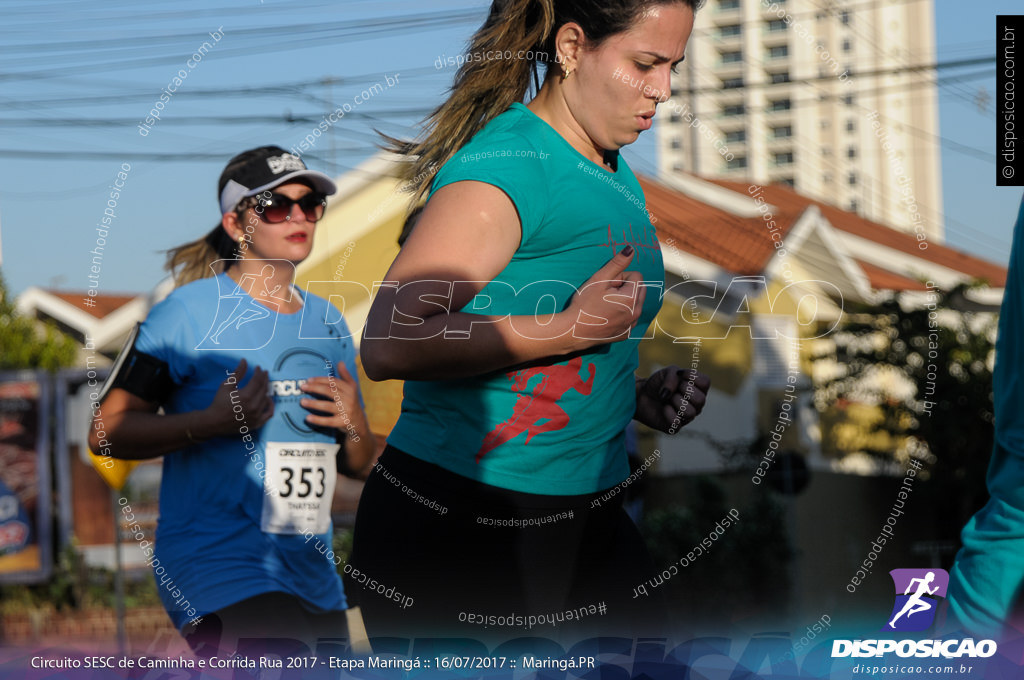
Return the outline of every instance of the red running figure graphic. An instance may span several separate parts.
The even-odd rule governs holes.
[[[594,363],[588,363],[589,378],[585,381],[580,378],[579,371],[582,365],[582,357],[576,357],[567,364],[525,369],[507,374],[513,381],[512,391],[521,393],[515,405],[513,414],[504,422],[497,425],[485,438],[476,456],[477,463],[488,452],[514,438],[523,432],[527,432],[526,444],[538,433],[555,431],[565,427],[571,418],[557,403],[568,390],[575,389],[582,395],[590,395],[595,373]],[[539,374],[543,379],[535,385],[531,393],[525,394],[529,381]]]

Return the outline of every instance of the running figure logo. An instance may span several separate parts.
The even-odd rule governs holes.
[[[937,598],[945,597],[950,575],[943,569],[897,569],[889,572],[893,579],[896,593],[894,606],[889,621],[882,631],[898,631],[909,632],[926,630],[933,624],[938,602]]]
[[[286,266],[295,267],[289,261],[266,261],[259,277],[244,274],[238,283],[229,278],[225,281],[218,277],[219,296],[216,316],[205,338],[197,345],[196,350],[253,350],[262,348],[272,340],[275,331],[279,306],[288,302],[292,292],[278,284],[272,289],[268,288],[266,281],[282,263]],[[254,334],[243,331],[243,327],[250,323],[270,318],[274,317],[271,323],[259,326],[260,330]],[[262,281],[262,287],[256,284]]]
[[[508,373],[507,377],[513,381],[512,391],[520,393],[511,416],[505,421],[497,425],[485,438],[476,456],[477,463],[490,451],[526,432],[526,444],[537,434],[563,429],[570,421],[569,415],[556,403],[572,388],[583,395],[590,395],[595,375],[594,363],[588,363],[589,377],[584,381],[579,374],[583,359],[577,356],[566,364],[531,368]],[[537,376],[541,377],[530,393],[525,392],[532,379]]]

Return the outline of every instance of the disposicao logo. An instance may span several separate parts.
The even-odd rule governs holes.
[[[918,632],[926,630],[933,625],[940,598],[945,598],[949,579],[948,573],[941,569],[896,569],[889,572],[894,582],[895,598],[893,608],[881,632]],[[873,657],[895,652],[899,657],[990,657],[998,650],[994,640],[982,640],[976,643],[972,638],[962,640],[956,639],[895,640],[891,639],[873,640],[834,640],[831,657]]]
[[[890,572],[895,588],[896,595],[893,609],[888,622],[882,630],[910,632],[926,630],[932,626],[938,605],[938,598],[944,598],[948,587],[949,575],[944,569],[895,569]]]

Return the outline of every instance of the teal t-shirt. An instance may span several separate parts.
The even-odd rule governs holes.
[[[987,476],[990,499],[986,506],[971,518],[961,533],[962,546],[951,569],[947,596],[951,619],[974,634],[994,635],[1000,632],[1024,593],[1024,372],[1021,367],[1024,354],[1024,200],[1021,201],[1014,230],[1008,273],[999,319],[993,380],[993,395],[995,419],[993,448]]]
[[[501,189],[513,201],[523,227],[520,245],[509,264],[461,311],[480,314],[543,315],[565,310],[576,290],[623,248],[631,244],[637,252],[628,270],[640,272],[648,288],[641,319],[628,340],[603,345],[570,359],[562,358],[520,370],[505,370],[465,379],[406,382],[400,417],[388,442],[409,454],[484,483],[523,492],[551,495],[587,494],[613,486],[629,475],[623,433],[635,410],[635,370],[638,364],[638,343],[659,309],[664,277],[662,254],[638,181],[620,155],[615,173],[589,160],[524,105],[516,104],[494,119],[436,173],[431,193],[458,181],[480,181]]]

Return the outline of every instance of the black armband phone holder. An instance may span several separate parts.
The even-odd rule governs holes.
[[[163,405],[176,386],[171,376],[168,363],[136,349],[135,344],[141,324],[136,323],[115,361],[108,376],[101,389],[98,401],[102,402],[110,389],[117,388],[123,389],[147,401]]]

